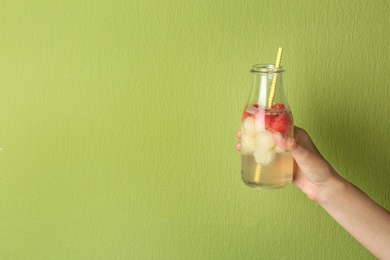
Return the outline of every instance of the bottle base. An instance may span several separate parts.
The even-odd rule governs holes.
[[[243,181],[245,185],[246,185],[252,188],[266,190],[271,190],[280,189],[285,187],[292,182],[275,183],[271,184],[265,183],[261,183],[249,182]]]

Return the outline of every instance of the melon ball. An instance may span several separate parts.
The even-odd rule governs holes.
[[[271,165],[275,162],[276,156],[276,152],[272,149],[265,151],[260,151],[256,150],[253,155],[254,155],[255,161],[263,166],[273,166]]]
[[[255,120],[253,117],[249,117],[245,118],[242,124],[242,129],[245,134],[252,135],[252,136],[256,135]]]
[[[246,134],[242,134],[241,139],[241,153],[245,155],[252,154],[254,151],[256,147],[255,144],[255,137],[251,135]]]
[[[256,143],[256,148],[260,149],[261,150],[268,150],[274,147],[275,145],[275,143],[272,132],[268,131],[261,131],[256,134],[256,139],[255,137]]]

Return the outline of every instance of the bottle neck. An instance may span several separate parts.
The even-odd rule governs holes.
[[[268,108],[277,103],[283,103],[288,109],[288,104],[284,94],[283,78],[284,70],[282,67],[276,70],[272,65],[255,65],[251,71],[252,77],[252,87],[250,96],[248,102],[248,106],[256,104],[263,108]]]

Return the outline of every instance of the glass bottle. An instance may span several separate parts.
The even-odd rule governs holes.
[[[253,66],[251,70],[252,78],[252,89],[247,103],[243,112],[241,123],[241,173],[242,181],[250,187],[264,189],[276,189],[284,187],[292,181],[293,169],[293,159],[290,153],[283,150],[274,143],[273,132],[279,132],[293,137],[293,117],[286,98],[284,94],[283,83],[283,77],[284,71],[283,67],[275,68],[275,65],[259,64]]]

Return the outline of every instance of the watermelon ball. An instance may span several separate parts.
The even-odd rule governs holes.
[[[283,133],[283,134],[287,133],[290,127],[291,123],[291,119],[288,113],[286,112],[279,112],[277,113],[267,113],[265,118],[266,128],[273,131]]]

